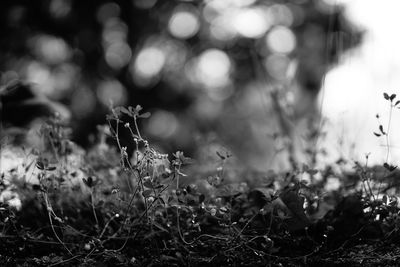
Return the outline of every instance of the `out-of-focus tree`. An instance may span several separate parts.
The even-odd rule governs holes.
[[[22,79],[36,84],[35,88],[41,93],[70,107],[72,114],[76,141],[85,145],[89,134],[95,131],[95,126],[104,122],[104,116],[111,101],[115,105],[141,105],[154,114],[143,126],[147,133],[156,141],[168,140],[166,149],[181,148],[188,150],[193,142],[193,129],[222,131],[225,142],[235,145],[237,150],[251,150],[257,158],[262,159],[267,150],[272,149],[270,145],[250,149],[254,144],[253,139],[262,139],[276,130],[279,120],[271,124],[272,119],[265,122],[265,118],[277,110],[268,92],[277,88],[277,104],[284,107],[285,113],[295,118],[314,111],[314,103],[325,73],[339,58],[343,52],[359,43],[361,35],[345,18],[343,8],[325,0],[294,0],[290,1],[272,0],[171,0],[167,1],[155,0],[108,1],[46,0],[38,1],[6,0],[0,2],[0,57],[1,83],[6,84],[16,79]]]

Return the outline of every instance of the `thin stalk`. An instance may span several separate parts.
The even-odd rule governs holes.
[[[137,133],[140,139],[142,139],[139,129],[137,122],[137,119],[135,115],[134,118],[134,122]]]
[[[72,253],[61,239],[56,232],[54,226],[52,219],[52,215],[51,214],[52,208],[50,204],[46,193],[42,193],[44,194],[45,203],[47,208],[47,211],[51,227],[54,234],[59,243],[63,245],[63,246],[71,256],[73,255]]]
[[[390,141],[389,136],[390,128],[392,117],[393,106],[392,103],[390,104],[389,117],[387,125],[386,136],[385,134],[386,140],[386,145],[387,149],[386,158],[386,163],[387,163],[389,159],[390,149]]]
[[[96,226],[99,226],[99,222],[96,214],[94,203],[93,190],[95,189],[92,189],[91,192],[91,204],[92,210],[96,224]]]

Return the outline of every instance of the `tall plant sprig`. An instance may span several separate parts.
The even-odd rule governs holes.
[[[128,108],[120,107],[111,107],[111,114],[107,115],[107,119],[110,130],[111,136],[115,139],[121,154],[121,166],[124,171],[132,175],[136,178],[137,182],[135,189],[129,192],[133,192],[130,197],[125,213],[125,219],[114,235],[123,230],[129,220],[129,214],[134,205],[134,200],[139,191],[143,197],[145,209],[141,216],[135,221],[141,221],[144,217],[149,222],[153,223],[150,217],[150,211],[156,206],[157,202],[164,203],[161,194],[171,185],[161,185],[159,182],[160,175],[165,178],[170,175],[170,171],[167,167],[164,173],[158,173],[157,169],[159,161],[168,161],[167,155],[159,153],[154,149],[150,147],[148,140],[144,139],[141,134],[138,125],[138,119],[142,119],[150,117],[150,112],[141,113],[142,107],[138,104],[135,108],[130,106]],[[122,146],[120,139],[120,127],[121,125],[128,130],[133,141],[134,145],[135,160],[132,163],[127,152],[127,147]],[[117,251],[122,250],[130,237],[133,227],[129,227],[129,232],[122,246]],[[133,128],[130,123],[126,122],[121,119],[124,114],[133,119]],[[133,237],[134,240],[141,230],[138,230]],[[183,162],[179,162],[177,169],[179,170]],[[179,159],[184,158],[181,154],[177,153]],[[143,146],[143,151],[138,150]],[[178,171],[176,173],[183,174]]]
[[[62,239],[61,238],[55,229],[53,219],[57,221],[62,224],[64,223],[62,219],[58,216],[55,213],[49,197],[48,186],[45,185],[44,181],[46,178],[48,170],[49,171],[54,171],[55,167],[51,166],[50,167],[46,161],[37,161],[36,166],[40,171],[39,175],[38,173],[38,177],[40,184],[40,190],[46,206],[47,212],[48,217],[52,231],[56,239],[65,249],[72,257],[73,254]]]
[[[386,150],[386,154],[385,161],[383,165],[385,169],[385,171],[384,176],[393,171],[398,167],[393,165],[389,164],[390,154],[390,136],[389,138],[391,124],[392,120],[393,109],[397,107],[399,109],[400,100],[395,101],[396,97],[396,94],[393,94],[389,95],[386,91],[383,95],[384,99],[388,101],[389,103],[389,115],[386,128],[385,130],[383,126],[380,122],[380,118],[379,114],[376,115],[379,125],[378,129],[380,130],[378,132],[374,132],[374,135],[378,137],[385,136]],[[379,195],[381,184],[383,182],[381,182],[378,189],[378,193]]]
[[[388,162],[389,162],[390,150],[390,139],[389,137],[393,110],[395,107],[400,108],[399,103],[400,105],[400,99],[395,102],[396,96],[396,94],[391,94],[389,97],[389,94],[385,93],[383,95],[385,99],[389,102],[389,115],[386,128],[385,130],[383,126],[379,121],[379,117],[380,118],[379,114],[376,115],[379,125],[379,130],[378,132],[374,132],[374,135],[378,137],[385,136],[386,148],[386,156],[384,166],[388,171],[392,171],[395,169],[392,169]]]
[[[127,152],[127,148],[122,146],[120,141],[119,132],[119,128],[122,123],[124,123],[120,118],[123,113],[133,118],[135,127],[136,135],[132,130],[129,125],[125,124],[129,129],[134,139],[138,149],[138,142],[143,142],[145,145],[148,144],[147,140],[144,140],[141,136],[137,121],[139,117],[140,118],[148,118],[151,114],[147,112],[140,115],[142,108],[139,104],[134,108],[130,106],[128,108],[122,107],[111,107],[111,114],[106,117],[112,135],[116,142],[121,154],[121,167],[126,171],[130,172],[137,177],[139,186],[136,187],[131,197],[126,211],[126,215],[128,215],[131,208],[136,195],[139,190],[144,191],[144,187],[142,177],[139,172],[135,171],[135,169],[132,165],[129,159]],[[110,122],[115,121],[115,130]],[[146,214],[147,216],[147,201],[145,197]]]

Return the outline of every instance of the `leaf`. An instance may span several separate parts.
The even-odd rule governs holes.
[[[176,151],[173,155],[177,161],[181,164],[185,165],[186,164],[190,164],[192,161],[192,159],[183,155],[185,154],[181,151]]]
[[[50,166],[52,167],[47,167],[46,170],[48,171],[52,171],[56,170],[56,167],[54,166]]]
[[[63,258],[59,256],[55,256],[51,258],[50,261],[50,262],[54,264],[54,263],[58,263],[63,262]]]
[[[90,189],[93,185],[93,179],[90,175],[87,179],[83,178],[82,179],[85,185],[89,187]]]
[[[35,191],[39,191],[41,188],[41,186],[37,184],[33,184],[32,187],[33,190]]]
[[[151,114],[150,112],[146,112],[144,113],[139,115],[138,117],[141,118],[148,118],[152,115]]]
[[[114,114],[118,116],[121,114],[122,110],[123,107],[116,107],[112,109],[113,113]]]
[[[207,181],[211,186],[215,186],[215,187],[220,185],[222,181],[222,179],[217,175],[213,175],[215,176],[209,176],[207,177]]]
[[[379,125],[379,129],[383,135],[387,135],[386,134],[383,129],[383,126],[381,125]]]
[[[380,137],[381,135],[381,134],[374,132],[373,133],[375,136]]]
[[[179,170],[177,170],[177,174],[178,174],[183,177],[187,177],[187,174],[183,173]]]
[[[198,203],[203,203],[205,199],[205,195],[204,194],[200,194],[199,197],[198,201],[200,202]]]
[[[162,184],[154,185],[153,183],[154,189],[157,189],[164,188],[164,185]]]
[[[395,99],[396,95],[397,94],[392,94],[390,97],[390,101],[393,101]]]
[[[397,170],[397,166],[391,165],[387,163],[384,163],[383,166],[385,168],[389,171],[391,172],[395,170],[396,168]]]
[[[400,104],[400,100],[399,100],[395,102],[394,106],[398,106],[396,105]]]
[[[228,211],[229,213],[229,209],[227,207],[223,206],[224,207],[219,208],[219,212],[223,214],[227,213]]]
[[[388,169],[389,168],[389,164],[385,162],[383,165],[384,168]]]
[[[138,114],[143,108],[139,105],[137,105],[135,109],[135,110]]]
[[[314,169],[311,169],[306,172],[310,174],[310,175],[314,175],[318,173],[318,170]]]
[[[387,100],[391,99],[390,98],[388,94],[387,93],[383,93],[384,98]]]
[[[388,203],[388,196],[386,195],[385,194],[382,198],[382,200],[383,204],[387,205]]]
[[[113,115],[107,114],[106,116],[106,120],[109,121],[114,119],[115,117]]]
[[[190,194],[195,195],[197,191],[197,186],[194,184],[189,184],[186,188],[187,193]]]
[[[160,224],[155,221],[152,221],[152,225],[159,229],[160,230],[164,232],[169,233],[169,231]]]
[[[175,258],[171,256],[165,255],[164,254],[160,256],[161,261],[165,263],[177,262],[178,260]]]
[[[147,198],[150,197],[153,192],[152,190],[144,190],[142,194],[143,196],[143,197]]]
[[[222,155],[219,151],[216,151],[216,154],[222,159],[220,160],[225,160],[226,158],[226,157]]]
[[[128,115],[130,114],[129,110],[124,107],[118,107],[120,111],[121,112]]]
[[[73,228],[67,225],[63,230],[63,235],[68,236],[79,236],[81,233],[77,230],[76,230]]]
[[[160,196],[161,197],[156,198],[162,203],[160,204],[165,205],[166,204],[164,199]]]
[[[216,192],[216,196],[225,198],[236,197],[242,194],[240,186],[240,183],[233,183],[229,184],[225,184],[218,188]]]
[[[303,172],[307,172],[309,170],[309,166],[307,164],[303,164],[303,168],[302,166]]]
[[[290,188],[284,191],[278,196],[282,201],[290,212],[291,214],[290,218],[286,219],[284,222],[289,231],[294,231],[302,229],[309,225],[310,222],[306,215],[303,207],[304,201],[304,197],[300,196],[297,188]]]
[[[272,197],[274,193],[272,189],[271,188],[267,188],[259,187],[261,188],[257,188],[248,193],[248,196],[247,196],[249,204],[256,207],[261,208],[272,200]]]
[[[37,161],[36,166],[38,169],[43,170],[45,169],[44,163],[40,161]]]
[[[150,182],[150,178],[149,180],[146,180],[143,184],[145,187],[153,189],[154,187],[151,181]]]

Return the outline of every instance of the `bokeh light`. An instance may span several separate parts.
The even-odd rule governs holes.
[[[97,96],[101,103],[106,106],[109,106],[111,102],[115,106],[125,105],[127,101],[127,93],[125,88],[119,81],[112,79],[108,80],[101,81],[98,85],[97,90]]]
[[[111,44],[115,42],[125,42],[127,38],[128,30],[128,26],[118,18],[112,17],[107,20],[104,26],[104,28],[102,36],[103,37],[103,41],[107,46],[107,44]]]
[[[201,54],[198,59],[196,69],[196,74],[199,81],[207,87],[212,88],[216,88],[224,86],[228,84],[229,80],[229,76],[232,68],[230,60],[228,56],[224,51],[216,49],[208,49]]]
[[[174,11],[170,19],[168,24],[168,28],[170,32],[173,36],[177,38],[186,39],[192,37],[199,31],[200,25],[199,19],[193,7],[186,5],[179,5]]]
[[[272,54],[267,57],[267,58],[265,62],[265,65],[269,75],[275,79],[278,80],[285,80],[287,77],[287,73],[290,62],[289,58],[283,54]]]
[[[62,99],[68,96],[75,85],[76,82],[79,81],[80,75],[79,71],[76,66],[70,63],[61,64],[52,70],[51,75],[51,81],[50,83],[54,90],[53,90],[49,96],[53,99]]]
[[[89,117],[96,107],[96,96],[94,92],[87,86],[81,86],[74,91],[71,96],[71,109],[74,113],[74,117],[78,119],[81,119]]]
[[[157,0],[132,0],[135,7],[142,9],[149,9],[153,7],[157,2]]]
[[[52,87],[51,80],[51,75],[50,68],[44,64],[38,61],[31,61],[26,67],[26,72],[25,76],[28,82],[30,82],[36,85],[37,85],[36,88],[40,88],[40,93],[42,93],[46,95],[50,95],[53,92],[54,88]]]
[[[164,40],[163,43],[163,50],[166,57],[165,60],[165,68],[170,71],[174,72],[178,71],[179,72],[186,62],[188,55],[189,52],[187,46],[182,42],[178,40]]]
[[[286,26],[288,27],[292,25],[293,21],[293,15],[291,10],[286,5],[280,4],[274,4],[268,8],[267,13],[266,15],[272,19],[273,23],[273,24],[278,25]]]
[[[233,24],[235,28],[238,33],[245,37],[252,38],[259,38],[264,35],[271,25],[269,18],[261,8],[247,8],[238,11],[235,17],[234,16]]]
[[[136,57],[131,66],[131,72],[134,80],[138,85],[145,86],[151,83],[154,78],[159,75],[161,71],[165,64],[166,58],[162,50],[156,47],[146,47],[141,50]]]
[[[29,43],[31,48],[36,56],[41,60],[49,64],[57,64],[61,63],[69,58],[71,54],[70,49],[66,42],[62,39],[54,36],[41,34],[32,38]]]
[[[119,5],[113,2],[108,2],[110,3],[106,3],[100,6],[97,11],[97,21],[102,24],[107,22],[109,19],[119,17],[120,13],[120,9]]]
[[[266,38],[266,41],[269,48],[272,52],[279,53],[284,53],[286,54],[291,52],[295,49],[296,45],[296,38],[294,34],[289,28],[282,26],[276,26],[269,32]]]
[[[204,96],[197,98],[193,108],[194,112],[197,116],[199,118],[203,120],[211,120],[216,119],[219,115],[222,109],[222,102],[220,101],[216,101],[211,98],[207,96]]]
[[[178,121],[176,117],[173,113],[163,110],[157,110],[156,112],[152,113],[152,116],[151,116],[147,125],[147,131],[153,136],[162,139],[167,139],[173,136],[176,132],[179,126],[179,125]]]
[[[9,9],[9,12],[7,16],[7,23],[12,27],[18,27],[23,21],[26,15],[26,10],[23,6],[15,5]]]
[[[213,38],[220,41],[229,41],[236,37],[237,33],[235,29],[232,26],[233,14],[226,14],[218,17],[213,20],[210,26],[210,33]]]
[[[291,25],[295,27],[295,26],[299,26],[303,24],[306,16],[305,11],[300,5],[293,3],[289,3],[291,4],[287,4],[287,6],[290,10],[291,13],[293,17],[293,20]]]
[[[132,52],[130,46],[125,42],[115,42],[106,47],[105,58],[106,61],[108,65],[114,69],[118,70],[127,65],[130,61],[132,56]]]
[[[19,75],[16,71],[10,70],[6,71],[5,71],[1,73],[0,74],[0,83],[3,84],[7,84],[11,82],[19,79]]]
[[[145,127],[143,134],[149,134],[156,139],[171,138],[169,146],[173,147],[172,135],[179,136],[184,131],[191,133],[197,126],[207,128],[207,119],[217,124],[229,119],[222,114],[228,110],[238,110],[233,116],[244,114],[249,117],[249,125],[258,125],[249,131],[249,139],[255,139],[253,135],[265,137],[257,117],[258,112],[265,114],[265,106],[272,106],[267,93],[260,99],[260,93],[269,90],[261,77],[266,76],[271,85],[279,87],[283,84],[304,90],[306,83],[314,84],[317,92],[325,69],[330,67],[324,51],[326,43],[326,25],[332,13],[327,13],[311,0],[280,1],[276,0],[259,1],[255,0],[188,0],[170,1],[142,0],[89,2],[66,0],[49,0],[39,7],[40,13],[33,12],[31,6],[23,3],[5,5],[5,35],[14,39],[10,42],[3,41],[7,50],[1,55],[3,72],[0,79],[3,84],[18,78],[34,83],[37,90],[54,100],[58,100],[70,107],[76,119],[96,123],[106,114],[95,115],[98,111],[104,113],[111,100],[116,105],[143,105],[145,109],[155,110],[152,118],[143,123]],[[333,11],[335,0],[324,0],[323,4]],[[274,109],[267,109],[273,121]],[[15,48],[10,43],[17,44]]]
[[[72,9],[71,4],[71,0],[51,0],[49,6],[49,11],[51,15],[55,18],[60,19],[65,17],[68,16]]]

